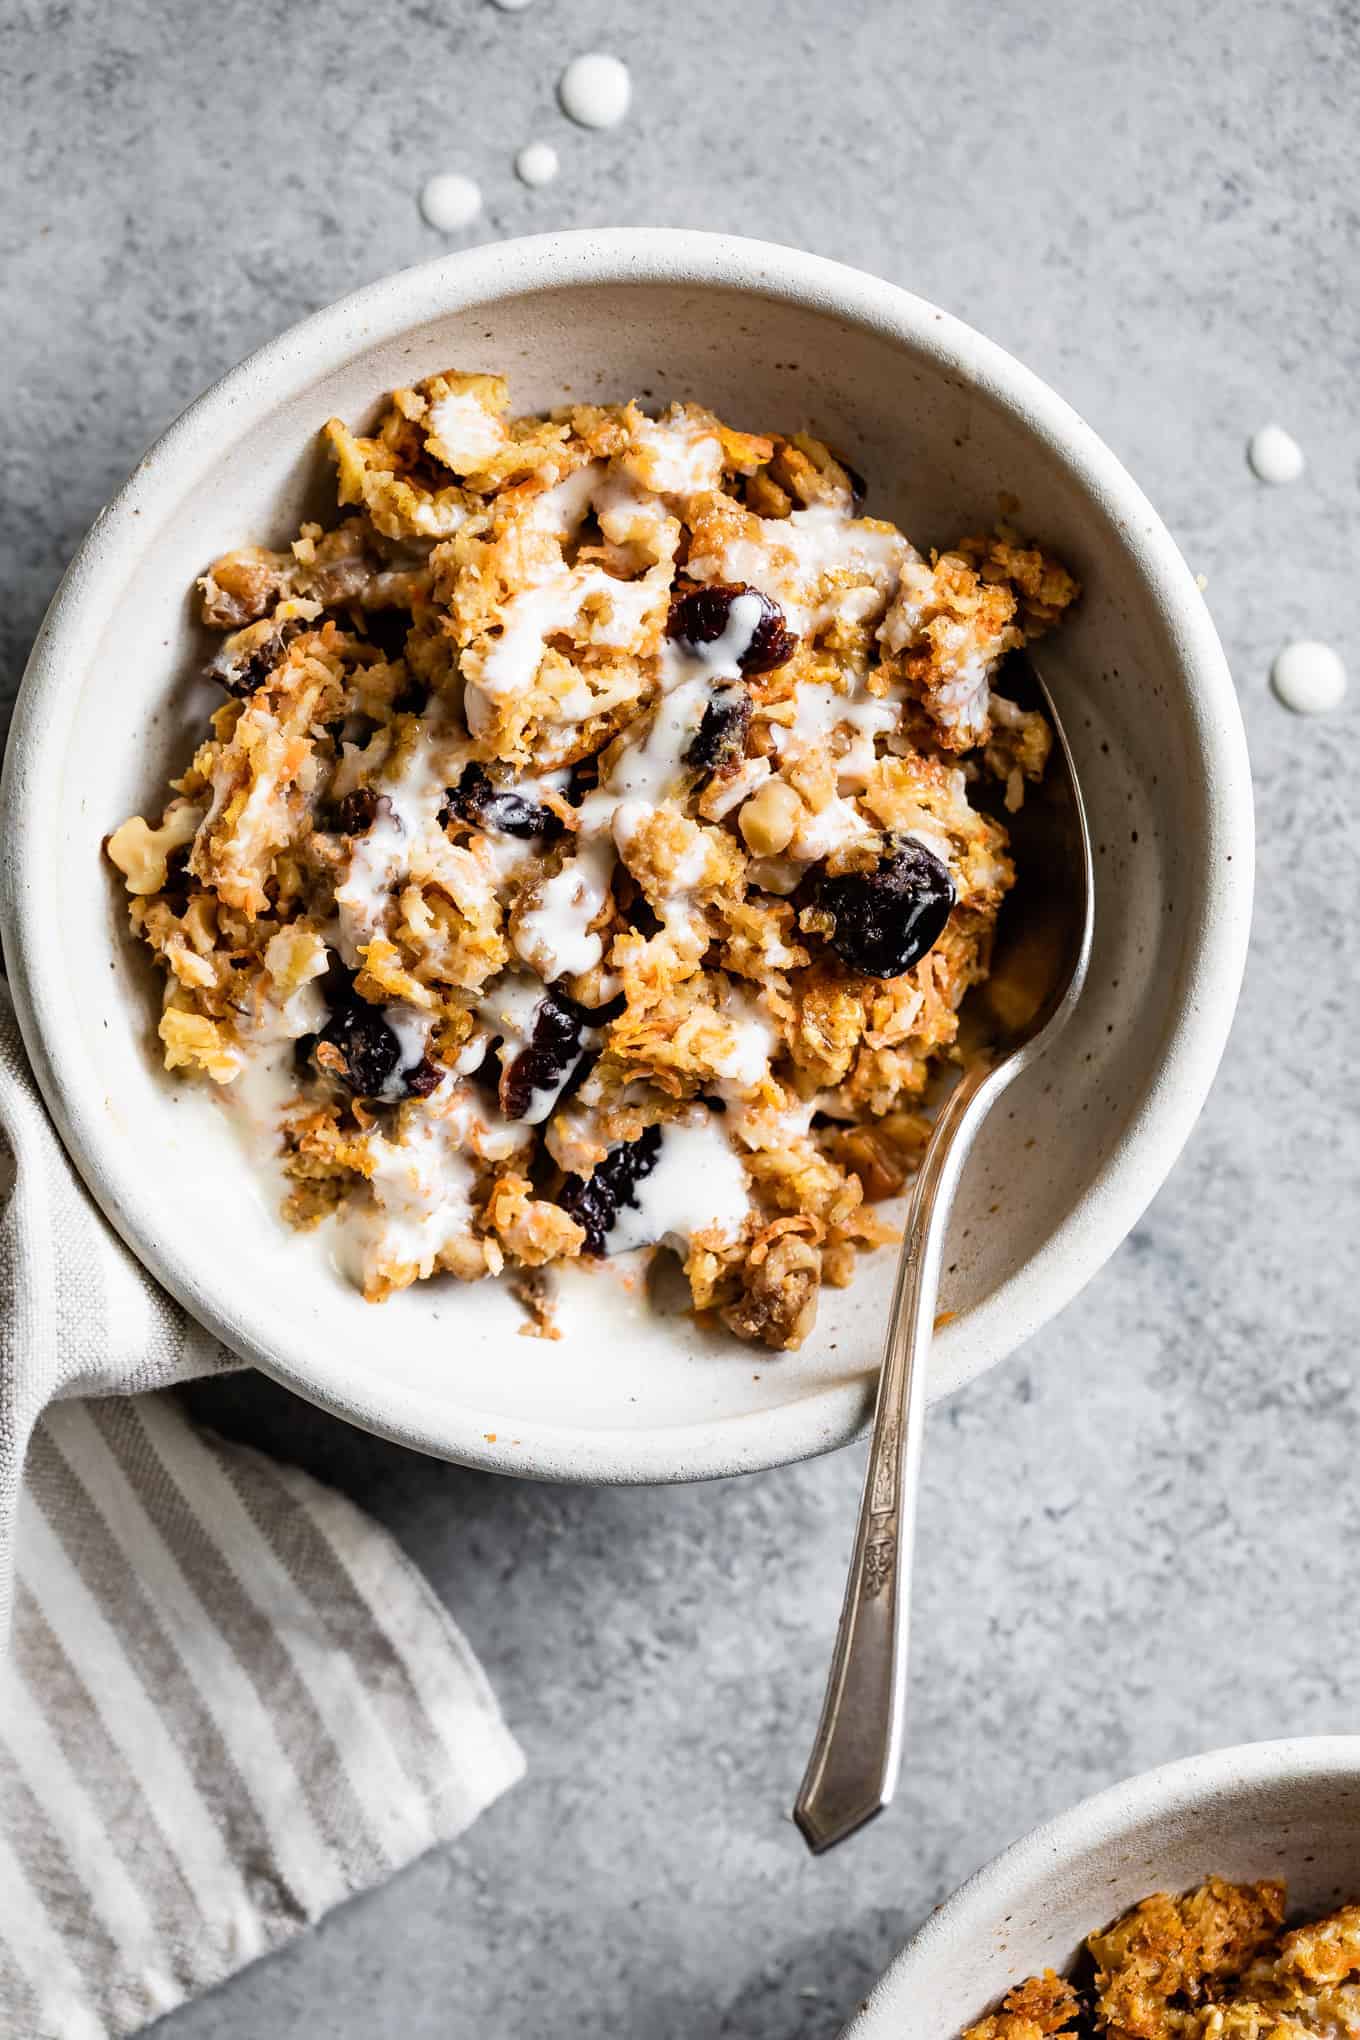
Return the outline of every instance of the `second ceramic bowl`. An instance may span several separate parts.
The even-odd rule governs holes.
[[[1360,1895],[1360,1737],[1317,1737],[1237,1746],[1170,1764],[1097,1794],[1019,1841],[970,1879],[931,1918],[889,1969],[842,2040],[951,2040],[993,2008],[1009,1988],[1048,1967],[1064,1973],[1087,1937],[1153,1891],[1182,1892],[1215,1873],[1232,1881],[1285,1880],[1291,1912],[1316,1917]]]
[[[5,948],[24,1035],[46,1098],[91,1189],[147,1267],[243,1357],[353,1420],[430,1452],[507,1471],[583,1480],[688,1479],[779,1463],[844,1442],[863,1421],[892,1274],[889,1255],[867,1264],[852,1289],[826,1295],[816,1336],[794,1357],[751,1352],[586,1278],[570,1287],[559,1345],[520,1338],[517,1306],[495,1285],[427,1284],[373,1310],[267,1210],[219,1112],[156,1067],[153,988],[126,935],[124,904],[100,855],[101,837],[183,765],[208,699],[184,683],[197,649],[186,592],[208,561],[233,544],[282,541],[326,501],[317,430],[331,413],[364,421],[384,391],[445,367],[504,371],[523,410],[580,399],[695,397],[752,429],[808,427],[844,449],[871,482],[870,505],[925,546],[995,522],[1002,500],[1078,572],[1087,594],[1043,661],[1071,733],[1099,847],[1097,936],[1088,990],[1057,1051],[1010,1094],[973,1153],[954,1218],[931,1387],[939,1395],[998,1360],[1070,1298],[1118,1244],[1161,1182],[1197,1116],[1224,1044],[1244,961],[1251,891],[1251,813],[1245,745],[1229,675],[1200,594],[1163,526],[1119,464],[1066,404],[1000,350],[933,307],[880,280],[789,250],[707,234],[624,231],[559,235],[477,249],[377,283],[267,345],[190,409],[153,449],[95,527],[59,591],[30,662],[7,756],[0,872]]]

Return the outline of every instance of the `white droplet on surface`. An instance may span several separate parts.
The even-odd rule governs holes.
[[[481,189],[473,179],[459,173],[443,173],[430,178],[422,189],[419,202],[421,211],[428,224],[441,233],[454,233],[470,225],[479,215],[482,205]]]
[[[1279,425],[1270,423],[1256,432],[1249,441],[1247,452],[1249,464],[1258,478],[1272,485],[1283,485],[1297,481],[1305,466],[1305,457],[1298,443]]]
[[[626,66],[618,58],[599,52],[589,52],[571,61],[562,74],[558,88],[560,102],[567,115],[579,125],[592,129],[603,129],[617,125],[627,114],[631,98],[631,80]]]
[[[515,158],[515,172],[523,183],[534,188],[545,186],[556,178],[559,168],[558,154],[551,144],[544,142],[533,142],[520,149]]]
[[[495,4],[500,10],[509,12],[522,11],[531,4],[531,0],[495,0]]]
[[[1278,699],[1295,713],[1311,715],[1331,712],[1341,704],[1347,689],[1346,669],[1338,653],[1329,645],[1316,641],[1296,641],[1284,647],[1277,656],[1271,669],[1271,682]]]

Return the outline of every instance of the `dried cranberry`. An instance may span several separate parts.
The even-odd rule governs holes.
[[[457,787],[446,790],[446,804],[438,817],[443,824],[454,815],[487,832],[525,839],[534,838],[553,839],[564,834],[564,825],[550,808],[528,801],[511,790],[499,789],[493,784],[482,765],[473,761],[465,767]]]
[[[534,1012],[530,1038],[519,1054],[503,1068],[499,1089],[500,1106],[507,1120],[537,1122],[546,1116],[565,1078],[572,1072],[582,1053],[582,1031],[587,1019],[581,1008],[561,994],[549,989]]]
[[[854,970],[883,979],[900,976],[930,950],[944,929],[957,897],[947,865],[915,838],[899,838],[872,871],[818,879],[815,890],[816,902],[834,917],[835,927],[829,938],[831,948]]]
[[[752,710],[750,696],[743,686],[736,684],[716,690],[705,709],[700,726],[685,755],[685,762],[692,767],[728,777],[738,769],[743,759]]]
[[[637,1206],[636,1185],[656,1167],[662,1143],[662,1128],[656,1125],[645,1130],[637,1140],[613,1148],[588,1178],[568,1176],[559,1193],[558,1202],[585,1230],[585,1252],[597,1258],[607,1253],[607,1236],[616,1222],[620,1206]]]
[[[667,626],[668,636],[695,646],[713,643],[723,636],[730,622],[732,606],[740,596],[753,596],[760,603],[760,614],[746,648],[737,661],[740,672],[750,675],[765,673],[789,661],[797,646],[797,638],[788,630],[782,609],[770,598],[746,583],[692,585],[673,596]]]
[[[371,828],[378,814],[380,796],[371,787],[358,787],[346,794],[339,803],[336,813],[336,823],[340,833],[353,836],[364,834]]]

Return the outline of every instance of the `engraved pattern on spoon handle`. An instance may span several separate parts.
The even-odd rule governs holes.
[[[803,1836],[816,1853],[833,1845],[874,1817],[891,1799],[900,1762],[907,1649],[908,1598],[926,1384],[945,1229],[953,1194],[980,1112],[973,1111],[993,1072],[981,1066],[963,1078],[941,1112],[917,1181],[899,1259],[854,1547],[821,1719],[794,1811]]]

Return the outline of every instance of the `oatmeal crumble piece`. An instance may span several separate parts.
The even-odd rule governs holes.
[[[999,2012],[969,2028],[963,2040],[1043,2040],[1046,2035],[1074,2034],[1075,2022],[1080,2018],[1082,2006],[1071,1986],[1047,1970],[1041,1977],[1031,1978],[1008,1993]]]
[[[508,1269],[543,1336],[553,1336],[544,1270],[665,1242],[681,1257],[695,1306],[742,1338],[789,1350],[808,1336],[822,1285],[848,1283],[858,1255],[897,1237],[873,1206],[900,1192],[921,1159],[930,1077],[954,1055],[960,1000],[987,975],[993,926],[1013,877],[1003,822],[1046,768],[1050,730],[1007,698],[1000,661],[1060,618],[1078,592],[1062,564],[1011,531],[977,535],[926,559],[893,524],[863,513],[864,484],[843,453],[805,432],[748,433],[687,401],[653,417],[631,402],[517,417],[501,376],[448,371],[392,393],[369,430],[327,424],[339,514],[278,548],[241,546],[206,568],[197,590],[222,702],[158,819],[133,816],[106,843],[128,893],[131,925],[163,967],[163,1061],[260,1110],[289,1184],[284,1213],[297,1227],[334,1224],[341,1254],[372,1301],[441,1272],[469,1281]],[[1039,1995],[1001,2014],[1047,2032]]]

